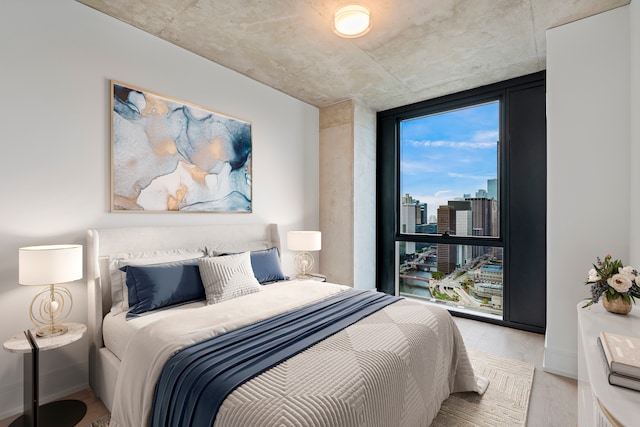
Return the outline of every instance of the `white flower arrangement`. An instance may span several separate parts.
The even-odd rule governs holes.
[[[620,260],[612,260],[611,254],[607,254],[603,260],[597,257],[597,263],[589,270],[587,279],[585,284],[591,285],[591,297],[587,303],[583,307],[587,307],[599,301],[600,297],[604,294],[605,298],[610,301],[620,297],[630,304],[635,301],[635,297],[640,297],[640,275],[634,267],[628,266],[624,266]]]

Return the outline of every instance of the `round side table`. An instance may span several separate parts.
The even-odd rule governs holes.
[[[35,330],[29,330],[16,334],[3,343],[3,349],[15,353],[23,353],[24,361],[24,413],[12,423],[10,427],[28,426],[33,427],[70,427],[76,425],[86,414],[86,404],[78,400],[59,400],[40,406],[39,401],[39,352],[53,349],[70,344],[82,338],[87,329],[85,325],[76,323],[67,323],[68,330],[65,334],[48,338],[36,337]]]

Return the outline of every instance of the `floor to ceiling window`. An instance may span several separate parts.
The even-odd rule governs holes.
[[[399,241],[399,257],[398,274],[399,294],[446,305],[454,309],[462,309],[502,318],[503,285],[502,272],[503,257],[502,242],[496,239],[493,246],[461,245],[437,243],[432,237],[447,235],[471,238],[500,237],[500,194],[499,190],[500,150],[500,100],[492,100],[484,103],[468,105],[431,114],[399,120],[399,176],[401,197],[399,203],[400,232],[407,237],[421,235],[421,241]]]
[[[544,331],[546,299],[546,125],[544,72],[448,96],[378,113],[377,250],[377,288],[382,291],[442,306],[457,314],[539,332]]]

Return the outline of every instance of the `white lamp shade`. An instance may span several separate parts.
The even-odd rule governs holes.
[[[24,285],[49,285],[74,281],[83,278],[83,266],[82,245],[46,245],[44,246],[38,246],[24,247],[19,249],[19,284]]]
[[[365,34],[369,31],[371,24],[371,17],[370,12],[366,7],[359,5],[348,5],[340,8],[334,13],[334,31],[342,37],[349,38],[359,37]]]
[[[321,231],[289,231],[287,234],[287,246],[289,250],[296,251],[317,251],[321,249]]]

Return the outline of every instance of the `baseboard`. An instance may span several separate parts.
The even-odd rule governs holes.
[[[50,372],[40,372],[40,405],[44,404],[61,398],[84,389],[88,388],[88,361],[70,366]],[[4,419],[23,412],[24,405],[23,398],[23,382],[0,386],[0,419]]]
[[[577,379],[577,354],[575,353],[548,347],[545,342],[545,345],[543,363],[543,370],[546,372],[563,376],[575,379]]]

